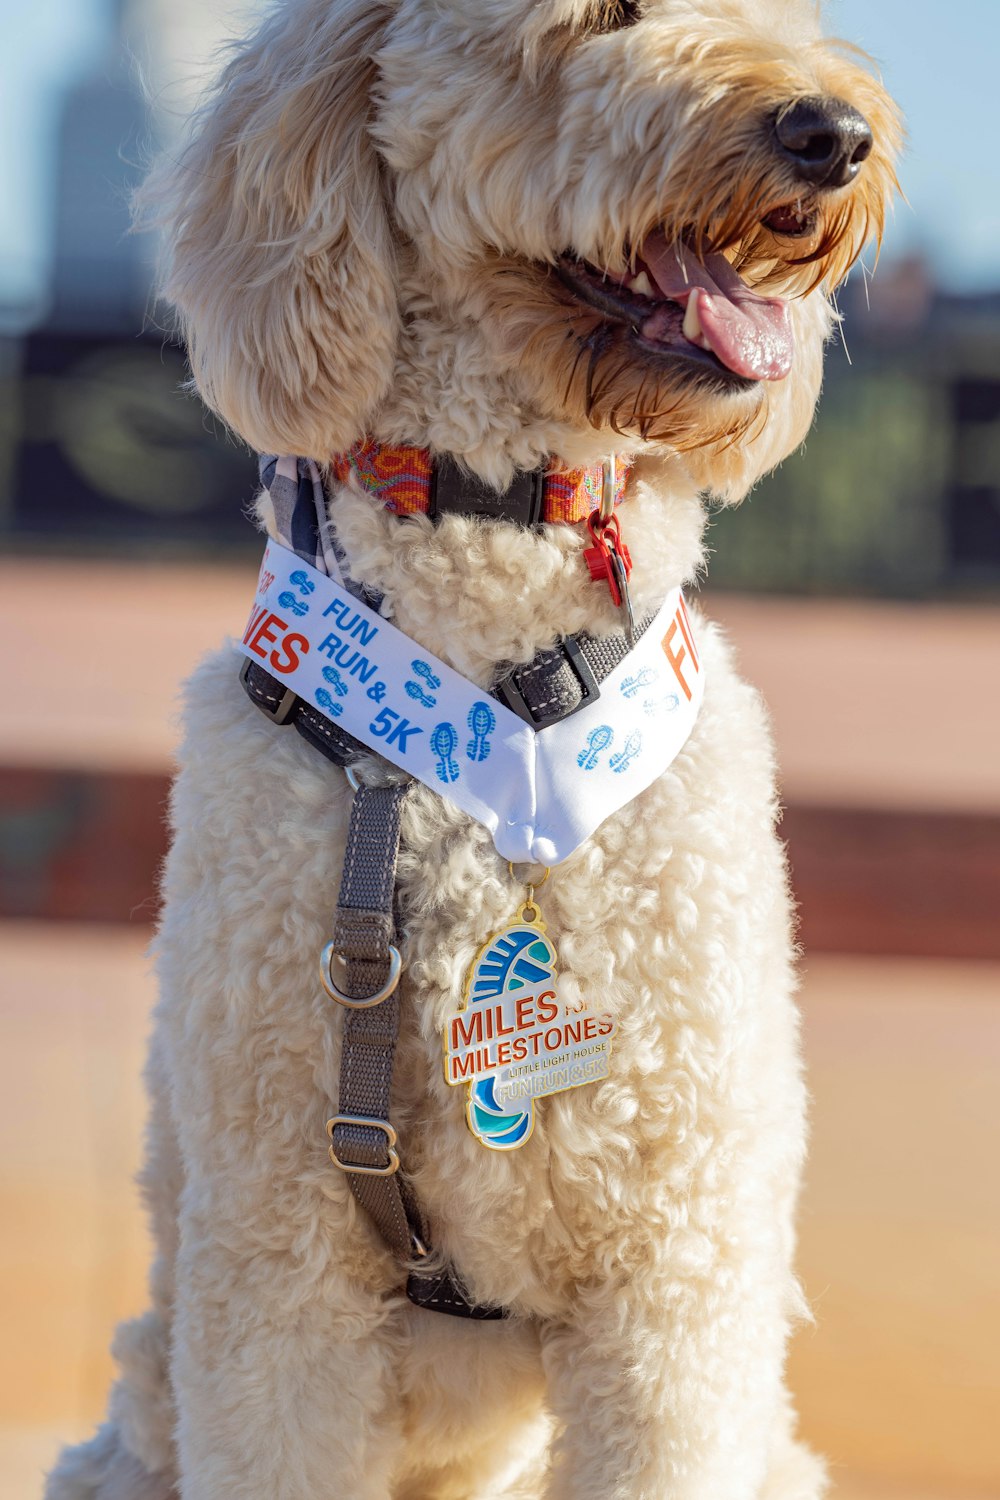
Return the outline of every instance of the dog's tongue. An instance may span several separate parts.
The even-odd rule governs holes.
[[[759,380],[779,380],[789,373],[794,355],[794,341],[787,304],[782,298],[767,298],[749,288],[722,253],[711,254],[702,262],[685,246],[668,243],[659,231],[645,240],[639,255],[663,296],[686,309],[684,332],[689,341],[711,350],[722,363],[738,375]],[[655,339],[657,330],[650,326],[650,335]],[[655,313],[649,324],[657,322]]]

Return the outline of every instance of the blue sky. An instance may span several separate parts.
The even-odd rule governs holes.
[[[884,253],[917,248],[928,254],[944,283],[958,287],[1000,289],[1000,171],[997,164],[998,134],[996,123],[1000,53],[1000,0],[856,0],[828,0],[829,29],[863,46],[879,62],[884,79],[906,114],[909,139],[900,177],[908,203],[898,203]]]
[[[910,140],[901,175],[909,204],[899,204],[886,241],[887,257],[917,247],[928,255],[945,285],[965,289],[1000,288],[1000,178],[995,159],[997,132],[992,119],[1000,53],[1000,0],[829,0],[830,29],[864,46],[880,61],[887,83],[905,108]],[[0,0],[0,53],[5,59],[5,80],[0,95],[0,199],[6,207],[0,223],[0,300],[30,296],[46,284],[55,113],[61,89],[107,60],[108,28],[115,0]],[[202,0],[220,10],[225,0]]]

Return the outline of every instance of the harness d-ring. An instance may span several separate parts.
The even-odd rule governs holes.
[[[335,958],[342,963],[347,962],[331,941],[323,947],[320,962],[320,975],[323,986],[329,996],[347,1009],[362,1010],[375,1007],[388,998],[395,990],[399,982],[402,967],[400,952],[393,944],[388,948],[389,972],[386,982],[379,990],[371,995],[355,998],[344,993],[333,979],[331,965]]]

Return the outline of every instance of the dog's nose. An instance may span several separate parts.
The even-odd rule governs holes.
[[[862,114],[845,101],[834,97],[800,99],[775,119],[774,131],[780,153],[802,181],[821,187],[841,187],[852,181],[873,147],[872,129]]]

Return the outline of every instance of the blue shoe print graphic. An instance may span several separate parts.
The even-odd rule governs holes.
[[[332,686],[339,697],[347,696],[349,690],[347,684],[337,669],[332,666],[325,666],[322,670],[322,675],[325,681]]]
[[[536,926],[526,925],[506,929],[480,956],[476,963],[469,987],[470,1002],[474,1003],[497,996],[502,993],[540,984],[553,977],[556,950]]]
[[[657,674],[651,668],[643,667],[637,674],[624,679],[621,685],[621,692],[627,699],[635,696],[641,688],[650,686],[656,680]]]
[[[297,588],[302,595],[308,596],[314,592],[316,585],[302,570],[295,570],[289,576],[289,582]]]
[[[428,708],[436,706],[437,700],[432,691],[440,688],[441,684],[440,680],[433,672],[430,664],[420,659],[411,662],[411,668],[415,675],[422,680],[424,687],[418,681],[408,681],[405,685],[405,690],[410,698]]]
[[[555,978],[556,950],[537,926],[526,925],[506,929],[480,955],[472,972],[469,989],[469,1006],[494,999],[501,994],[551,981]],[[496,1075],[489,1075],[470,1087],[467,1114],[470,1127],[478,1140],[490,1149],[503,1150],[519,1146],[529,1137],[533,1126],[534,1101],[528,1100],[520,1110],[499,1102],[495,1095]]]
[[[614,732],[610,725],[600,725],[589,732],[585,746],[579,753],[577,757],[577,763],[583,769],[588,771],[596,768],[600,755],[611,746],[614,738]]]
[[[496,727],[496,716],[487,703],[480,701],[474,704],[467,717],[468,726],[474,737],[468,742],[466,753],[471,761],[482,762],[489,758],[491,751],[491,745],[488,737]]]
[[[615,774],[622,774],[639,754],[642,747],[642,735],[637,731],[633,731],[627,738],[623,749],[611,757],[609,763],[612,770]]]
[[[659,698],[646,699],[643,703],[643,711],[650,716],[658,711],[673,712],[679,705],[679,699],[677,694],[671,693]]]
[[[446,784],[455,782],[459,779],[460,771],[458,763],[454,758],[454,752],[458,743],[458,735],[454,726],[446,721],[437,725],[432,732],[429,741],[432,753],[438,758],[436,773],[439,779]]]
[[[405,692],[414,701],[428,708],[433,708],[437,702],[437,698],[427,693],[420,685],[413,681],[407,681],[405,685]]]
[[[319,688],[315,695],[317,704],[328,717],[335,718],[341,716],[343,709],[342,705],[334,699],[326,689]]]
[[[278,603],[280,607],[291,612],[297,616],[302,617],[309,613],[309,606],[303,602],[289,590],[285,590],[278,595]]]

